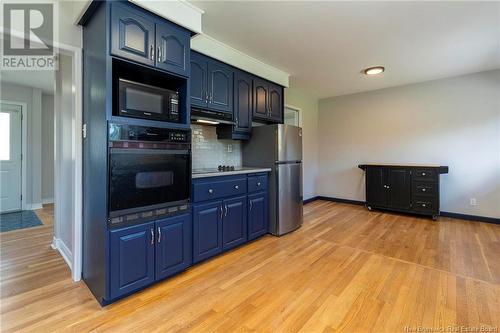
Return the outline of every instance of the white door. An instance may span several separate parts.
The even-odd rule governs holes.
[[[3,103],[0,104],[0,212],[14,211],[21,210],[21,188],[22,184],[21,173],[22,144],[21,140],[22,136],[22,107],[18,105]]]

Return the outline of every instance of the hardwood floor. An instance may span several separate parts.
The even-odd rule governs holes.
[[[44,225],[52,226],[53,225],[54,217],[54,204],[44,204],[42,209],[36,210],[35,211],[35,212]]]
[[[191,268],[186,272],[102,309],[83,283],[72,283],[68,269],[58,253],[50,249],[51,234],[47,233],[47,226],[23,230],[15,234],[1,235],[0,289],[1,293],[1,332],[28,331],[91,331],[150,332],[183,331],[206,332],[212,331],[231,332],[249,331],[278,332],[404,332],[406,328],[442,328],[462,326],[470,328],[485,326],[500,329],[500,225],[443,218],[436,222],[429,219],[379,212],[368,212],[364,207],[321,201],[316,201],[305,206],[305,221],[302,229],[281,238],[266,236],[250,244]]]

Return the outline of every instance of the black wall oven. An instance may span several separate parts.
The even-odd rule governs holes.
[[[110,124],[109,131],[109,224],[114,225],[128,223],[139,222],[159,216],[171,215],[187,209],[190,196],[191,180],[191,147],[190,130],[168,129],[126,125]]]

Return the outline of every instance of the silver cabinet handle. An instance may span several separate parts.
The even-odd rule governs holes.
[[[391,186],[387,185],[387,189],[391,188],[389,187]]]
[[[158,238],[157,242],[160,243],[161,241],[161,229],[162,228],[158,227]]]
[[[208,192],[209,194],[213,194],[213,189],[209,189]]]
[[[253,203],[254,202],[250,200],[249,204],[250,204],[249,210],[251,211],[252,209]]]
[[[223,217],[223,208],[224,207],[220,206],[220,217],[221,221]]]
[[[228,212],[228,207],[229,206],[225,205],[225,212],[224,216],[227,216]]]
[[[154,61],[154,47],[152,44],[150,47],[150,59]]]
[[[425,192],[427,190],[424,188],[422,188],[422,192]]]
[[[205,92],[205,103],[208,103],[209,101],[209,93],[207,92]]]
[[[213,103],[213,95],[211,91],[209,94],[209,102],[212,103]]]
[[[151,235],[151,245],[154,245],[154,232],[153,228],[150,229]]]
[[[158,62],[161,62],[162,60],[162,55],[160,46],[158,46],[157,49],[157,54]]]
[[[426,207],[426,204],[422,204],[422,207]]]
[[[236,185],[235,184],[234,189],[238,190],[240,188],[238,187],[240,186]]]
[[[261,182],[258,182],[257,185],[258,186],[260,187],[261,186]]]

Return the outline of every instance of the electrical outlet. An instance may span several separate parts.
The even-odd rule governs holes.
[[[228,144],[227,147],[227,151],[228,153],[232,153],[233,149],[232,144]]]
[[[476,198],[470,198],[470,205],[473,206],[477,206],[477,202]]]

